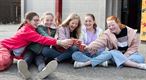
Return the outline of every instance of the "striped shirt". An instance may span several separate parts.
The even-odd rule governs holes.
[[[116,33],[115,35],[118,41],[118,50],[122,52],[123,53],[125,53],[128,48],[128,39],[127,32],[127,28],[125,26],[125,28],[121,30],[121,32],[117,35]]]

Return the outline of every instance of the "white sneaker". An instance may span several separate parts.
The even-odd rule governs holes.
[[[100,64],[100,65],[104,67],[108,67],[108,61],[106,61]]]
[[[142,63],[140,64],[139,64],[138,68],[142,69],[146,69],[146,64]]]
[[[86,62],[81,62],[75,61],[74,64],[74,68],[79,68],[87,66],[85,63]]]
[[[26,79],[26,80],[31,78],[31,73],[29,72],[27,63],[23,60],[18,60],[17,64],[18,70],[18,74],[19,72],[21,76],[25,79]]]
[[[56,60],[52,60],[52,61],[48,63],[44,69],[40,72],[39,72],[35,78],[35,80],[41,80],[48,76],[49,74],[55,71],[58,65],[57,61]]]

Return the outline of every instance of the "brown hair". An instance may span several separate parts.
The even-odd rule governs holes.
[[[18,30],[22,28],[20,27],[23,27],[27,22],[27,20],[31,21],[32,20],[34,16],[39,16],[37,13],[33,12],[27,12],[25,15],[25,20],[22,24],[21,22],[19,29],[18,27]]]
[[[97,25],[95,22],[95,18],[93,14],[86,14],[86,16],[90,16],[93,20],[94,21],[93,28],[95,31],[96,33],[96,29]]]
[[[64,20],[60,26],[65,27],[67,27],[69,24],[69,22],[75,19],[78,19],[79,21],[77,28],[74,30],[76,33],[76,37],[79,38],[81,31],[81,22],[80,17],[76,14],[73,13],[71,14]]]
[[[54,19],[54,15],[52,13],[46,12],[42,14],[44,15],[41,17],[41,21],[42,20],[46,17],[44,16],[51,15]]]
[[[107,21],[113,20],[119,25],[120,29],[126,28],[125,27],[125,25],[121,23],[121,22],[117,17],[113,16],[109,16],[107,19]]]

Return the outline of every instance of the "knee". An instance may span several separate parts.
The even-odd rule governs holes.
[[[77,51],[72,54],[72,58],[76,58],[75,57],[80,55],[82,53],[79,51]]]
[[[145,61],[145,60],[144,56],[142,56],[141,61],[143,64]]]
[[[145,61],[145,60],[144,56],[140,55],[138,55],[140,56],[135,58],[137,58],[136,62],[140,63],[144,63]]]
[[[110,51],[104,51],[99,54],[109,54],[110,56]]]
[[[50,48],[43,48],[42,53],[42,55],[47,56],[45,55],[49,55],[47,54],[51,51]]]
[[[106,55],[108,57],[112,57],[112,55],[110,51],[104,51],[100,54]]]
[[[78,47],[74,46],[73,46],[69,49],[72,49],[70,50],[74,52],[79,50]]]
[[[135,62],[140,63],[144,63],[145,61],[145,57],[142,55],[138,53],[135,53],[133,54],[129,57],[127,58]]]
[[[99,55],[105,58],[110,59],[112,58],[112,55],[110,51],[104,51],[99,54]]]

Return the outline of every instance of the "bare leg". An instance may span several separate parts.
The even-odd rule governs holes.
[[[142,63],[137,63],[130,60],[127,61],[123,64],[126,66],[128,66],[133,67],[141,69],[146,69],[146,64]]]
[[[126,66],[138,68],[139,64],[139,63],[134,62],[130,60],[128,60],[123,64]]]

